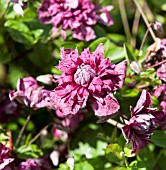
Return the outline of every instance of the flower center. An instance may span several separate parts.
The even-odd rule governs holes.
[[[74,81],[78,84],[82,86],[87,87],[89,84],[92,78],[95,77],[95,72],[91,67],[90,65],[85,65],[84,63],[80,65],[77,69],[77,70],[74,75]]]

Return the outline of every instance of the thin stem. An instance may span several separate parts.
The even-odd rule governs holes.
[[[142,41],[139,51],[141,51],[145,42],[147,36],[149,32],[152,25],[151,23],[147,29]]]
[[[155,41],[156,37],[151,27],[150,29],[149,26],[150,25],[141,7],[137,0],[133,0],[142,17],[146,25],[149,29],[151,35],[154,41]]]
[[[124,155],[124,162],[127,169],[129,166],[126,158],[125,157]]]
[[[149,68],[154,68],[166,62],[166,60],[164,60],[162,61],[148,67]],[[144,71],[148,69],[146,68],[144,69],[141,70]]]
[[[17,147],[24,132],[30,119],[32,114],[32,110],[31,110],[22,128],[19,134],[15,144],[15,147]]]
[[[159,155],[158,153],[157,157],[155,161],[152,169],[154,169],[154,170],[158,167],[156,167],[157,163],[161,157],[165,150],[163,148],[161,151],[160,149]]]
[[[147,18],[148,18],[150,22],[153,22],[154,21],[154,17],[152,12],[149,7],[146,1],[147,0],[143,0],[144,10],[145,8]]]
[[[140,17],[141,16],[139,11],[140,10],[136,9],[133,23],[132,30],[132,37],[130,43],[134,49],[136,45],[136,37],[138,30],[139,25]]]
[[[118,0],[119,7],[122,20],[123,25],[127,40],[127,42],[130,42],[131,36],[129,25],[127,18],[125,7],[124,2],[124,0]]]
[[[51,122],[48,124],[39,131],[39,133],[34,136],[29,143],[30,144],[32,144],[36,139],[37,141],[37,139],[41,134],[43,131],[44,130],[46,130],[49,126],[53,124],[53,122]]]
[[[122,124],[112,119],[108,119],[107,122],[108,123],[112,125],[118,127],[116,128],[123,129],[121,128],[125,125],[123,124]]]

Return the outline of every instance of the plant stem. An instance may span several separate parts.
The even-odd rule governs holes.
[[[116,128],[123,129],[121,128],[125,125],[123,124],[122,124],[112,119],[108,119],[107,122],[108,123],[112,125],[118,127]]]
[[[136,37],[138,30],[139,23],[140,19],[140,15],[141,16],[139,11],[140,10],[136,9],[133,23],[132,30],[132,37],[130,43],[133,48],[135,48],[136,44]]]
[[[147,27],[148,28],[149,28],[150,33],[154,41],[155,41],[156,37],[151,27],[150,29],[149,26],[150,25],[141,7],[137,0],[133,0],[142,17]]]
[[[34,136],[29,143],[30,144],[31,144],[40,136],[44,129],[45,131],[49,126],[53,124],[53,122],[51,122],[48,124],[39,131],[39,133]]]
[[[124,0],[118,0],[119,7],[122,20],[123,25],[127,40],[127,42],[130,42],[131,36],[129,25],[127,18],[125,7],[124,2]]]
[[[19,134],[15,144],[15,147],[17,147],[24,132],[30,119],[32,114],[32,110],[31,110],[28,116],[27,117],[27,118]]]
[[[154,170],[158,167],[156,167],[158,161],[164,152],[165,150],[163,148],[161,151],[160,149],[159,155],[158,153],[157,157],[155,161],[152,169],[154,169]]]
[[[151,29],[152,24],[149,24],[149,27],[147,29],[142,41],[139,51],[141,52],[142,49],[145,42],[145,41],[150,29]]]

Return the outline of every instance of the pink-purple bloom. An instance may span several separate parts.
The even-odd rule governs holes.
[[[136,153],[137,152],[141,149],[145,147],[146,145],[150,143],[150,137],[155,129],[156,129],[156,126],[163,117],[163,112],[161,111],[155,111],[157,110],[151,107],[152,103],[151,97],[150,93],[143,90],[141,95],[134,109],[131,106],[131,114],[132,116],[127,124],[122,129],[123,134],[126,139],[127,139],[128,143],[131,141],[132,143],[132,153]]]
[[[157,77],[161,80],[166,83],[166,63],[163,63],[157,70]]]
[[[20,78],[17,83],[17,91],[14,91],[10,92],[9,96],[11,100],[17,99],[20,103],[24,104],[23,103],[27,106],[32,108],[35,109],[43,107],[49,107],[49,95],[50,91],[48,90],[43,89],[43,87],[38,86],[37,81],[32,77],[29,77],[25,78]]]
[[[53,92],[50,93],[53,108],[60,112],[64,115],[72,114],[76,114],[79,110],[81,108],[85,107],[88,99],[91,101],[92,105],[95,115],[100,116],[115,115],[120,107],[118,102],[113,95],[118,89],[122,88],[124,82],[126,71],[126,62],[124,61],[116,65],[112,63],[111,64],[109,59],[104,57],[104,46],[101,44],[99,44],[96,50],[92,53],[90,53],[89,49],[85,49],[79,56],[77,48],[76,50],[68,49],[64,50],[62,47],[61,52],[61,60],[57,68],[62,71],[62,75],[57,78],[58,86]]]
[[[51,168],[49,164],[45,159],[40,158],[36,159],[38,158],[30,158],[25,161],[20,163],[20,164],[17,169],[18,170],[51,170]]]
[[[164,113],[163,119],[161,119],[161,121],[159,123],[162,129],[165,130],[166,130],[166,84],[161,84],[163,85],[159,85],[154,91],[154,96],[157,98],[159,98],[161,95],[162,97],[160,105]]]
[[[7,148],[2,144],[0,142],[0,170],[12,170],[10,166],[10,165],[14,160],[14,158],[11,158],[10,153],[11,155],[9,148]]]
[[[162,62],[166,60],[166,38],[164,38],[163,40],[162,38],[159,49],[157,53],[159,54],[157,54],[158,56],[157,62],[158,60],[158,62]],[[164,82],[166,82],[166,63],[162,63],[158,68],[157,66],[157,74],[158,78],[162,80]]]
[[[38,9],[38,16],[41,23],[46,24],[52,24],[53,26],[52,30],[52,34],[56,33],[57,31],[61,30],[61,34],[64,40],[65,38],[66,40],[66,30],[71,29],[73,37],[80,40],[87,41],[94,39],[95,39],[96,36],[94,31],[92,27],[94,25],[98,22],[97,21],[101,22],[101,23],[109,26],[113,24],[113,21],[109,13],[110,10],[112,10],[112,6],[109,6],[102,8],[98,5],[95,6],[90,0],[43,0],[42,4],[41,5]]]

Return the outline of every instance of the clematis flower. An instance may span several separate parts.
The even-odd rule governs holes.
[[[164,113],[164,115],[160,122],[159,123],[162,129],[162,130],[166,130],[166,84],[161,84],[163,85],[159,85],[154,91],[154,95],[156,98],[160,98],[158,97],[162,96],[162,99],[160,105]]]
[[[12,170],[10,166],[11,162],[15,161],[14,160],[14,158],[11,158],[10,155],[10,150],[4,146],[4,145],[0,143],[0,170]]]
[[[35,109],[43,107],[49,107],[49,95],[50,91],[43,89],[43,87],[39,87],[36,80],[35,79],[31,77],[26,77],[28,78],[20,78],[17,83],[17,91],[11,91],[9,95],[11,101],[15,99],[19,101],[19,102],[23,104],[23,103],[29,107]]]
[[[3,93],[5,92],[0,91],[0,123],[6,123],[11,122],[9,121],[13,118],[16,118],[20,116],[21,114],[22,106],[16,101],[10,101],[9,96],[8,98],[8,93]]]
[[[152,108],[151,109],[152,102],[150,94],[144,90],[143,90],[139,100],[138,101],[135,108],[132,108],[131,106],[131,114],[132,116],[129,121],[128,124],[123,127],[122,130],[124,136],[127,140],[127,143],[132,142],[132,153],[136,153],[137,152],[141,149],[145,147],[146,145],[150,143],[150,137],[155,129],[157,124],[163,117],[164,113],[161,111],[156,111],[156,109]]]
[[[90,99],[92,104],[92,107],[95,113],[95,115],[100,116],[115,115],[120,107],[118,102],[113,95],[118,89],[122,88],[124,81],[126,70],[126,62],[124,61],[116,65],[111,63],[109,59],[104,57],[104,46],[101,44],[99,44],[96,50],[92,53],[90,53],[89,49],[85,49],[79,56],[78,54],[78,50],[66,49],[68,50],[61,49],[61,60],[57,68],[61,70],[62,75],[57,78],[58,87],[54,89],[54,91],[50,93],[53,108],[63,115],[74,114],[78,112],[80,108],[83,108],[86,104],[87,100]]]
[[[166,82],[166,63],[161,64],[159,67],[158,67],[156,71],[157,73],[157,77],[163,81],[164,82]],[[163,56],[159,58],[163,59],[160,61],[164,61],[166,58],[166,38],[165,38],[161,40],[160,47],[158,51],[158,55]]]
[[[20,163],[20,165],[19,165],[17,170],[51,170],[51,168],[48,162],[45,160],[41,158],[30,158],[25,161]]]
[[[65,38],[66,40],[66,30],[71,29],[73,37],[80,40],[87,41],[91,41],[89,40],[95,39],[96,36],[94,31],[92,27],[94,25],[99,21],[101,23],[109,26],[113,24],[113,21],[109,13],[110,10],[112,10],[112,6],[108,6],[103,8],[102,9],[100,5],[96,6],[89,0],[43,0],[42,4],[41,5],[38,9],[38,16],[41,23],[46,24],[51,24],[53,25],[52,34],[56,33],[60,28],[61,30],[61,34],[64,40]]]
[[[157,77],[161,80],[166,83],[166,63],[162,64],[157,70]]]

